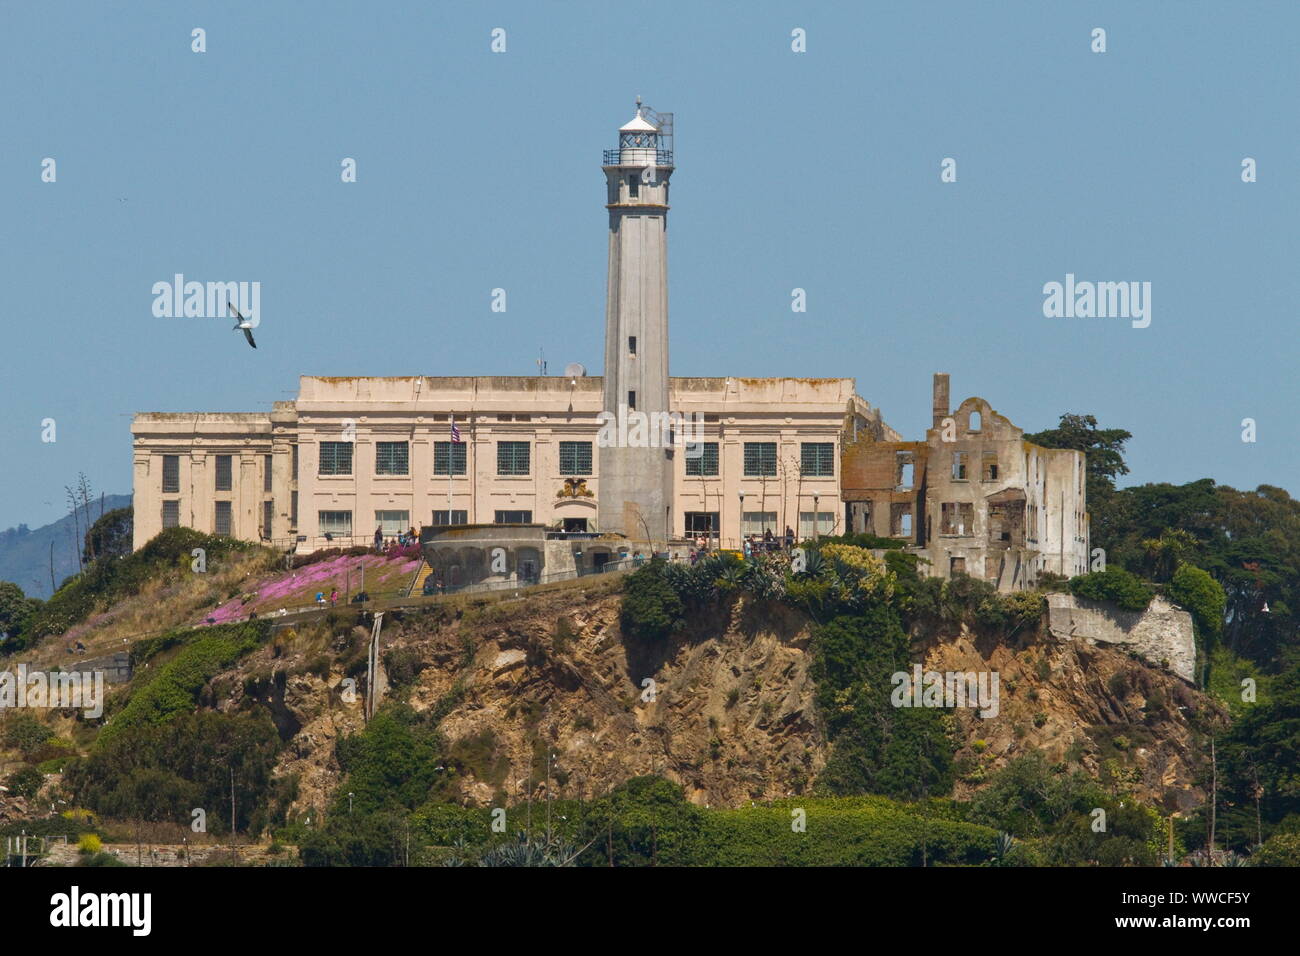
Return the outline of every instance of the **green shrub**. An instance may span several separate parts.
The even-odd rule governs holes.
[[[1300,832],[1278,832],[1268,838],[1250,857],[1251,865],[1263,867],[1300,867]]]
[[[13,795],[30,799],[35,797],[44,783],[44,776],[35,766],[25,766],[11,774],[5,779],[5,784]]]
[[[125,729],[140,723],[155,724],[164,722],[173,716],[193,710],[199,693],[212,677],[238,659],[264,642],[271,624],[265,619],[211,627],[188,634],[176,656],[155,670],[137,674],[127,703],[97,737],[95,747],[100,748]]]
[[[661,559],[655,559],[637,570],[626,579],[620,613],[620,623],[624,633],[646,640],[663,640],[684,625],[682,599],[669,581],[666,562]]]
[[[1218,637],[1222,630],[1226,605],[1226,595],[1221,585],[1205,571],[1187,563],[1182,563],[1174,574],[1169,586],[1169,597],[1175,602],[1190,611],[1197,627],[1202,635],[1209,640]]]
[[[1118,567],[1111,567],[1104,570],[1070,578],[1069,589],[1074,595],[1096,601],[1110,603],[1123,610],[1138,612],[1145,610],[1153,597],[1152,591],[1130,572]]]

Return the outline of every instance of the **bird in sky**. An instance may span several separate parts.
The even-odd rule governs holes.
[[[253,324],[247,319],[241,315],[239,311],[228,300],[228,307],[232,311],[238,320],[231,330],[242,330],[247,341],[251,347],[256,348],[256,345],[252,333]]]

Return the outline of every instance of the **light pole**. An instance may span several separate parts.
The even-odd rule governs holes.
[[[819,528],[819,514],[818,510],[819,496],[819,492],[814,492],[813,495],[814,503],[813,522],[814,540],[818,540]]]
[[[349,802],[349,814],[351,815],[353,808],[353,796],[354,796],[353,792],[348,792]]]
[[[741,489],[738,492],[740,512],[738,518],[738,535],[739,539],[738,546],[743,555],[744,534],[743,531],[745,490]]]

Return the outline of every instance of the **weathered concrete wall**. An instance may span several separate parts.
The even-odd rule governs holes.
[[[1047,594],[1050,633],[1058,639],[1129,646],[1143,658],[1158,666],[1166,663],[1171,671],[1190,684],[1194,682],[1196,655],[1191,614],[1157,595],[1144,612],[1129,612],[1064,593]]]

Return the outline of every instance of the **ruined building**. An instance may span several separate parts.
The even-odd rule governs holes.
[[[944,577],[963,572],[1008,591],[1030,587],[1044,571],[1070,576],[1088,571],[1089,533],[1085,488],[1085,458],[1081,451],[1048,449],[1024,440],[1023,431],[979,397],[970,397],[950,412],[948,374],[934,375],[932,423],[923,441],[873,441],[868,437],[844,442],[841,466],[841,488],[847,530],[907,540],[909,550],[930,562],[927,573]]]

